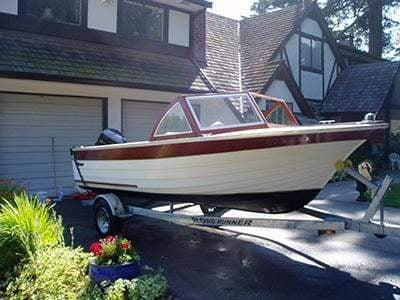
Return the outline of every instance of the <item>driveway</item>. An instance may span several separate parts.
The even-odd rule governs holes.
[[[125,225],[124,235],[133,241],[145,264],[155,269],[162,268],[168,280],[172,294],[181,299],[308,299],[312,298],[325,299],[355,298],[370,299],[389,299],[400,298],[400,239],[387,237],[382,241],[371,235],[356,233],[341,233],[331,236],[318,236],[317,232],[294,230],[243,228],[226,228],[222,230],[196,229],[138,217],[136,217]],[[341,183],[329,184],[312,203],[313,207],[350,217],[360,217],[368,205],[354,201],[357,196],[354,181]],[[83,206],[77,201],[70,200],[59,203],[58,208],[63,216],[65,225],[74,227],[75,244],[83,245],[87,249],[97,236],[93,223],[91,207]],[[400,225],[400,210],[386,208],[386,215],[389,221]],[[260,214],[231,210],[224,216],[260,216]],[[303,218],[301,214],[294,213],[283,216],[287,218]],[[185,213],[194,214],[199,211],[197,207],[189,208]]]

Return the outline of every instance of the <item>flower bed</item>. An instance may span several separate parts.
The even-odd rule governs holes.
[[[165,278],[158,274],[145,274],[136,278],[124,279],[113,278],[113,280],[96,285],[89,274],[90,261],[97,266],[105,267],[126,266],[139,263],[140,259],[130,241],[119,237],[109,237],[93,244],[89,254],[81,248],[66,247],[63,236],[63,227],[53,212],[52,207],[38,202],[37,199],[29,196],[16,186],[0,180],[0,239],[0,299],[97,299],[157,299],[163,297],[167,291],[167,283]]]

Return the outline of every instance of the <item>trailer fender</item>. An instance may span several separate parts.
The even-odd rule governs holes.
[[[112,215],[119,218],[124,219],[131,217],[132,215],[126,210],[121,201],[115,194],[106,194],[98,195],[95,199],[93,206],[95,209],[97,204],[101,200],[105,200],[108,205],[111,211]]]

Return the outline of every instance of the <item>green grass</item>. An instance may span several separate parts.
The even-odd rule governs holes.
[[[395,184],[391,185],[391,189],[388,191],[384,199],[384,202],[385,206],[400,208],[400,183]]]

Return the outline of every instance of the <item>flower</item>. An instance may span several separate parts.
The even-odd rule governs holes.
[[[117,239],[117,237],[112,236],[108,236],[102,240],[106,243],[114,243]]]
[[[101,243],[97,242],[96,242],[91,245],[90,250],[95,256],[101,256],[102,254],[102,247]]]
[[[120,248],[124,250],[129,250],[131,247],[131,245],[129,241],[127,240],[123,240],[120,244]]]
[[[98,265],[119,265],[131,263],[140,260],[140,258],[137,253],[135,249],[130,241],[124,238],[117,236],[107,236],[107,237],[96,242],[91,245],[90,249],[92,253],[96,256],[94,262]]]

